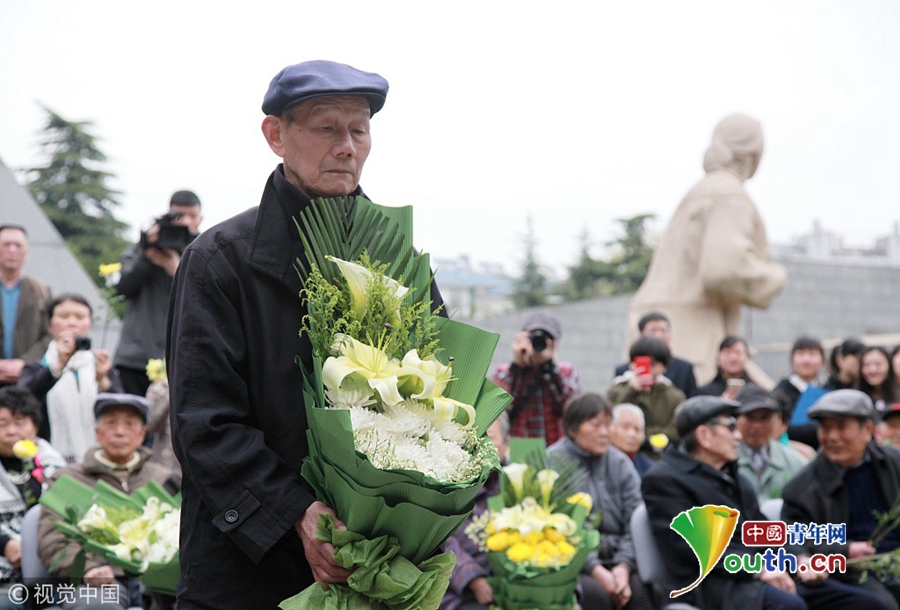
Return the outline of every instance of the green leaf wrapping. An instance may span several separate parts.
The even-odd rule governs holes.
[[[304,370],[303,405],[307,412],[309,453],[300,472],[313,488],[318,499],[333,508],[348,531],[335,531],[330,520],[321,533],[338,548],[335,557],[340,564],[357,568],[346,587],[331,586],[327,593],[316,583],[280,606],[285,609],[304,608],[354,609],[359,608],[436,608],[446,589],[455,558],[433,554],[462,523],[474,507],[474,499],[498,462],[487,463],[473,480],[457,483],[443,483],[414,470],[378,470],[363,453],[356,452],[349,411],[325,409],[321,357],[315,356],[311,370]],[[429,302],[432,277],[428,256],[414,254],[412,238],[412,207],[382,207],[359,197],[316,201],[302,212],[296,223],[310,267],[298,270],[305,283],[314,264],[329,282],[342,281],[339,268],[325,257],[329,255],[353,262],[365,252],[373,263],[388,266],[383,273],[410,288],[405,298],[408,303]],[[499,336],[441,317],[434,322],[434,335],[441,346],[436,358],[453,367],[453,378],[443,395],[475,407],[475,428],[480,437],[509,404],[512,397],[486,379]],[[328,335],[308,317],[312,337]]]
[[[354,570],[346,585],[330,585],[327,591],[316,583],[294,597],[283,601],[279,606],[283,610],[299,610],[312,608],[328,610],[417,610],[427,608],[437,608],[447,587],[456,559],[452,553],[442,553],[416,564],[400,555],[400,545],[394,537],[382,536],[368,540],[361,535],[348,530],[337,530],[329,515],[320,515],[317,527],[317,539],[330,543],[336,548],[334,560],[345,568]]]
[[[521,566],[509,560],[504,552],[488,552],[488,558],[492,573],[488,580],[492,588],[497,605],[505,610],[572,610],[576,601],[574,594],[580,572],[589,552],[599,544],[599,533],[595,530],[588,530],[582,540],[571,562],[563,568],[533,568],[523,571]]]
[[[177,508],[181,507],[181,495],[172,496],[157,481],[151,481],[128,495],[103,481],[98,481],[93,488],[87,486],[64,474],[42,495],[40,501],[41,505],[66,518],[55,523],[58,529],[81,544],[85,552],[101,556],[111,565],[120,567],[127,573],[139,576],[142,581],[151,590],[173,595],[179,578],[179,559],[177,553],[171,561],[164,564],[151,562],[142,574],[140,562],[121,559],[106,547],[92,540],[76,526],[79,519],[96,503],[108,509],[119,510],[128,507],[140,513],[149,497],[155,497]]]

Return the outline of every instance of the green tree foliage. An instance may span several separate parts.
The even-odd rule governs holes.
[[[513,303],[519,308],[538,306],[546,304],[547,298],[547,277],[542,271],[536,255],[537,242],[531,217],[527,218],[527,231],[523,239],[525,250],[525,256],[522,268],[522,276],[514,282]]]
[[[25,170],[29,190],[89,275],[100,286],[102,282],[98,275],[99,264],[117,261],[129,242],[122,236],[128,225],[115,217],[114,211],[120,204],[116,197],[121,194],[109,187],[108,182],[115,176],[99,168],[107,159],[97,146],[96,139],[89,131],[93,124],[89,121],[69,122],[48,108],[43,107],[48,116],[39,145],[47,160],[46,165]]]
[[[606,258],[594,258],[591,254],[592,245],[589,234],[585,231],[581,237],[582,245],[579,261],[573,266],[569,267],[569,275],[563,291],[565,297],[570,300],[575,300],[594,297],[633,293],[639,287],[647,273],[653,254],[653,247],[648,243],[646,223],[656,217],[651,214],[641,214],[630,218],[618,219],[622,234],[614,240],[606,244]]]

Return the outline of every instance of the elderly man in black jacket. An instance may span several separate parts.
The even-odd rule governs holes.
[[[283,159],[267,182],[260,204],[198,236],[182,257],[171,299],[168,362],[172,401],[173,446],[184,470],[179,609],[269,609],[316,581],[324,584],[344,581],[349,573],[332,560],[333,548],[314,537],[319,514],[334,512],[315,499],[299,474],[302,462],[308,454],[307,423],[301,395],[302,379],[296,356],[309,369],[313,356],[309,337],[297,334],[305,311],[298,296],[302,284],[293,265],[307,260],[292,219],[315,198],[363,194],[358,182],[371,145],[369,118],[383,106],[389,85],[382,77],[330,61],[311,61],[287,67],[274,78],[264,99],[262,131],[272,151]]]
[[[765,519],[759,509],[755,493],[749,481],[738,473],[736,462],[740,437],[734,417],[741,403],[713,396],[697,396],[686,401],[676,410],[675,421],[681,440],[679,447],[670,447],[659,462],[646,473],[642,481],[642,492],[650,520],[653,535],[662,552],[667,570],[679,587],[686,587],[696,579],[700,569],[695,555],[687,543],[671,526],[672,520],[682,512],[707,505],[727,506],[740,512],[739,523],[723,555],[746,555],[758,551],[744,545],[741,538],[740,523]],[[729,573],[720,561],[696,588],[677,598],[705,610],[798,610],[806,608],[887,608],[867,593],[830,580],[822,582],[822,575],[801,575],[802,583],[798,584],[785,572],[763,570],[757,575],[741,571]]]
[[[787,523],[847,524],[846,544],[816,544],[811,538],[793,551],[803,556],[838,553],[852,559],[892,551],[900,545],[900,532],[891,531],[873,547],[870,541],[877,523],[874,511],[885,513],[900,499],[900,450],[890,447],[881,446],[872,441],[874,407],[870,398],[859,390],[841,389],[826,394],[809,409],[808,416],[818,422],[818,434],[821,451],[812,462],[799,472],[784,488],[782,517]],[[900,598],[900,583],[896,578],[883,582],[871,575],[861,584],[859,571],[849,571],[837,577],[871,591],[891,608],[896,609]]]

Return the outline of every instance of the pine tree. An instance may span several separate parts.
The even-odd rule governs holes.
[[[536,256],[537,243],[530,215],[527,220],[527,231],[523,241],[525,248],[525,257],[522,269],[522,276],[514,282],[513,303],[519,308],[532,307],[546,304],[547,298],[547,279],[541,268]]]
[[[117,198],[121,193],[109,187],[108,183],[115,175],[100,169],[106,159],[89,130],[94,124],[89,121],[74,122],[66,120],[48,108],[42,107],[48,116],[40,146],[48,160],[46,165],[25,170],[29,190],[89,275],[100,286],[102,281],[98,275],[98,265],[117,261],[128,242],[122,235],[129,226],[115,217],[114,211],[120,204]]]

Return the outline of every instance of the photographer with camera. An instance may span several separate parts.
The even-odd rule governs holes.
[[[166,335],[169,295],[182,253],[189,243],[197,236],[202,217],[200,200],[193,191],[181,190],[172,194],[168,213],[160,217],[142,234],[139,243],[130,247],[121,258],[121,277],[116,287],[116,292],[127,300],[121,337],[114,361],[127,393],[145,396],[150,383],[145,372],[148,360],[165,358]]]
[[[556,362],[556,352],[562,333],[560,321],[554,316],[546,312],[536,312],[527,318],[522,330],[515,337],[512,344],[513,359],[511,363],[501,365],[495,373],[493,381],[514,396],[509,411],[512,437],[545,438],[548,446],[563,437],[562,410],[568,400],[581,392],[580,380],[572,365],[566,362]]]
[[[91,328],[92,308],[84,296],[68,293],[52,298],[47,307],[51,340],[42,360],[27,362],[18,381],[19,386],[28,388],[42,403],[42,421],[37,435],[52,443],[68,462],[79,461],[94,442],[94,417],[93,406],[98,392],[122,392],[121,382],[112,367],[112,361],[108,352],[102,349],[92,349],[89,335]]]

